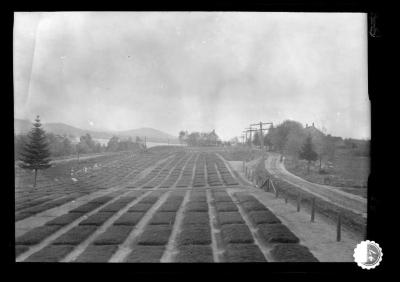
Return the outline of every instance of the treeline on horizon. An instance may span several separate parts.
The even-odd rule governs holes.
[[[304,127],[299,121],[287,120],[270,129],[267,134],[263,134],[263,140],[267,150],[280,152],[280,153],[297,157],[308,136],[312,136],[312,145],[320,158],[332,159],[335,153],[336,149],[351,149],[352,153],[357,156],[369,156],[370,141],[333,136],[329,134],[325,134],[313,126],[308,126]],[[49,149],[52,157],[58,157],[79,154],[83,154],[139,150],[144,147],[142,138],[136,137],[135,141],[130,137],[122,139],[116,136],[111,137],[106,145],[98,142],[88,133],[80,137],[77,143],[71,141],[71,136],[54,134],[46,132],[46,138],[49,145]],[[237,137],[227,141],[222,141],[214,129],[210,132],[190,132],[181,130],[179,133],[179,141],[190,146],[229,146],[241,143]],[[15,159],[17,159],[24,145],[27,141],[27,134],[14,134]],[[250,142],[255,146],[260,146],[259,132],[253,132],[252,137],[247,140],[248,146]]]
[[[179,141],[189,146],[223,146],[221,145],[230,146],[232,142],[226,141],[221,141],[219,137],[213,129],[211,132],[197,132],[197,131],[189,133],[188,131],[183,131],[183,130],[179,132]]]
[[[135,141],[130,137],[124,139],[114,136],[110,138],[107,144],[102,144],[91,137],[91,135],[87,133],[79,138],[79,142],[72,142],[70,136],[51,133],[46,132],[45,134],[50,152],[52,157],[57,157],[81,154],[100,153],[109,152],[130,151],[142,149],[144,145],[141,138],[137,137]],[[14,148],[15,152],[14,156],[17,160],[23,148],[28,141],[28,134],[14,134]]]
[[[312,148],[318,155],[319,160],[324,159],[329,160],[333,160],[336,150],[341,149],[350,150],[353,155],[358,156],[370,156],[370,140],[363,140],[333,136],[330,134],[325,134],[313,125],[304,127],[299,121],[287,120],[274,127],[271,127],[267,134],[263,135],[263,142],[267,149],[267,150],[274,151],[297,158],[300,154],[306,142],[308,137],[311,137]],[[247,140],[248,145],[251,141],[254,146],[260,146],[259,132],[254,132],[251,139]],[[237,137],[234,141],[238,142]]]
[[[350,149],[351,153],[356,156],[369,156],[370,152],[370,141],[350,138],[344,138],[323,133],[312,124],[311,126],[306,125],[305,127],[299,122],[291,120],[286,120],[268,130],[267,134],[263,134],[263,143],[267,150],[274,151],[297,158],[300,154],[302,149],[305,144],[308,137],[311,137],[311,140],[313,149],[318,155],[319,160],[323,159],[332,160],[337,149]],[[228,141],[221,141],[215,131],[207,132],[190,132],[181,130],[179,133],[179,141],[190,146],[216,146],[241,144],[240,140],[236,137]],[[255,131],[246,141],[248,145],[260,146],[259,132]]]

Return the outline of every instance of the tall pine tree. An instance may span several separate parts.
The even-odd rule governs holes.
[[[313,161],[317,160],[318,156],[318,154],[314,151],[312,141],[312,137],[309,135],[306,140],[299,155],[300,158],[308,161],[308,173],[309,175],[311,161]]]
[[[40,119],[38,115],[33,126],[34,126],[28,135],[28,141],[24,144],[23,149],[20,155],[19,160],[22,162],[18,165],[24,169],[34,170],[35,174],[34,179],[34,187],[36,187],[37,173],[38,170],[49,168],[51,166],[50,161],[50,152],[48,147],[48,143],[46,138],[45,131],[41,127]]]

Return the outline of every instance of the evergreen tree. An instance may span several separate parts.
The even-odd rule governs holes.
[[[308,174],[310,171],[310,167],[311,161],[313,161],[317,160],[318,156],[318,155],[313,149],[312,139],[311,135],[309,135],[306,140],[304,145],[303,146],[301,151],[300,152],[299,157],[308,161]]]
[[[34,170],[35,174],[34,183],[34,187],[36,187],[37,173],[38,170],[49,168],[51,166],[50,161],[50,152],[48,146],[48,142],[46,137],[45,132],[41,127],[40,119],[38,115],[35,121],[34,126],[28,135],[28,139],[24,146],[19,158],[20,162],[19,166],[24,169]]]

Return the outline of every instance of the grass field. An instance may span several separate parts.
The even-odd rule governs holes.
[[[353,155],[351,151],[346,149],[342,149],[337,151],[331,164],[327,163],[324,167],[326,174],[319,174],[319,161],[317,161],[310,167],[310,174],[307,173],[307,165],[306,161],[299,160],[289,157],[285,157],[285,166],[287,170],[300,177],[314,183],[330,185],[331,186],[340,187],[344,190],[351,193],[366,197],[367,191],[367,185],[370,168],[370,157],[358,156]]]

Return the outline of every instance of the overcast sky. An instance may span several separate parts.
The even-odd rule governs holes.
[[[15,117],[32,120],[39,114],[44,122],[61,122],[86,129],[124,130],[150,126],[176,136],[181,129],[192,131],[209,131],[213,129],[225,140],[239,135],[249,124],[261,121],[279,123],[286,119],[291,119],[325,128],[327,133],[343,137],[370,138],[370,109],[367,85],[367,48],[366,15],[357,13],[256,13],[198,12],[76,13],[16,13],[14,28],[14,89]]]

